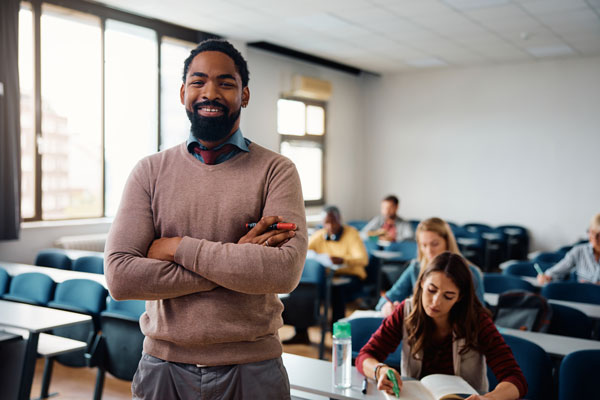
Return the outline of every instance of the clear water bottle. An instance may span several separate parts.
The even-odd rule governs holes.
[[[350,388],[351,384],[351,354],[352,350],[351,339],[351,332],[350,323],[340,321],[333,324],[333,344],[332,353],[333,375],[333,386],[336,388]]]

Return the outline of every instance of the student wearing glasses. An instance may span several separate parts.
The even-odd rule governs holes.
[[[484,308],[475,294],[470,271],[465,260],[459,255],[449,252],[443,252],[432,260],[420,275],[412,297],[403,301],[383,323],[360,352],[356,360],[356,365],[360,373],[376,380],[378,389],[393,394],[393,385],[386,373],[391,369],[400,387],[402,386],[401,376],[419,379],[431,374],[459,375],[482,395],[471,395],[467,400],[509,400],[521,398],[527,393],[527,382],[512,353],[493,323],[488,310]],[[394,369],[382,363],[396,348],[401,343],[401,375]],[[490,367],[499,383],[493,391],[489,391],[486,364]]]
[[[589,242],[575,246],[566,254],[564,258],[555,265],[536,277],[538,282],[542,284],[555,280],[563,279],[574,271],[578,282],[600,284],[600,212],[591,219],[588,231]]]

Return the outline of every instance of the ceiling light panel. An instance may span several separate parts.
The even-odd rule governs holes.
[[[560,12],[583,9],[589,8],[584,0],[535,0],[537,1],[525,2],[522,5],[522,7],[531,13],[535,14],[540,15],[548,13]]]
[[[563,44],[559,44],[551,46],[530,47],[526,49],[528,52],[536,57],[553,57],[558,56],[569,55],[574,53],[573,49],[567,45]]]
[[[443,0],[443,2],[452,7],[459,10],[465,10],[490,7],[495,7],[506,4],[510,1],[506,0]]]

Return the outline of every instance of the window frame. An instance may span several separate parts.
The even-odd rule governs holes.
[[[192,43],[198,43],[205,39],[219,37],[213,34],[188,28],[115,9],[96,3],[91,3],[80,0],[24,0],[32,12],[33,40],[33,60],[34,64],[33,87],[33,98],[34,109],[33,113],[34,157],[35,182],[34,187],[34,212],[33,217],[21,218],[22,222],[41,221],[63,221],[102,218],[106,217],[106,171],[104,142],[105,138],[105,119],[106,115],[104,103],[105,99],[105,37],[106,21],[110,19],[144,27],[154,30],[156,35],[158,64],[157,73],[157,114],[156,119],[157,151],[159,151],[161,143],[161,45],[164,37],[170,37]],[[102,206],[101,215],[85,217],[79,217],[43,220],[42,215],[43,191],[42,186],[42,155],[39,148],[39,140],[43,139],[42,124],[41,64],[41,17],[43,4],[56,6],[82,13],[92,15],[100,19],[101,41],[100,47],[101,56],[101,115],[102,169]]]
[[[282,134],[277,131],[279,138],[279,150],[281,153],[281,146],[283,142],[305,142],[318,144],[322,151],[321,180],[321,198],[316,200],[304,200],[305,207],[322,206],[326,204],[326,159],[327,154],[326,149],[327,123],[327,102],[319,100],[302,97],[287,95],[281,95],[277,100],[290,100],[302,102],[307,106],[317,106],[324,109],[324,124],[323,135],[308,134],[305,127],[305,135],[290,135]]]

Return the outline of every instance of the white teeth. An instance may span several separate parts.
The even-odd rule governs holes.
[[[203,108],[202,110],[206,112],[217,112],[221,111],[219,109],[207,108]]]

